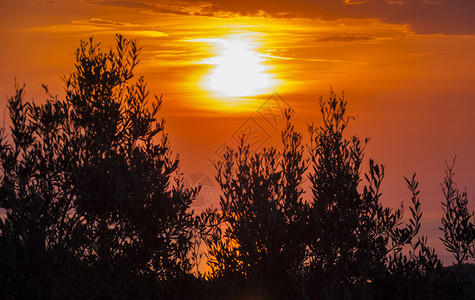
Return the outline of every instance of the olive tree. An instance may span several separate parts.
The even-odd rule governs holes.
[[[156,117],[163,101],[155,96],[151,102],[144,77],[134,78],[134,71],[139,61],[139,49],[136,42],[116,35],[116,48],[106,51],[91,39],[82,43],[76,52],[75,72],[64,78],[66,94],[64,101],[50,95],[45,104],[39,105],[25,101],[22,87],[9,101],[10,116],[13,124],[10,133],[3,133],[0,151],[0,206],[6,210],[6,217],[0,222],[1,257],[2,292],[14,297],[112,297],[116,298],[143,297],[155,292],[167,292],[168,283],[190,277],[193,261],[190,257],[196,220],[190,206],[199,189],[185,189],[178,170],[178,157],[172,154],[164,128],[164,120]]]

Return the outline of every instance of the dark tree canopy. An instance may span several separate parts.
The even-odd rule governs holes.
[[[217,179],[223,192],[220,203],[224,232],[209,242],[211,275],[215,282],[232,286],[237,290],[249,290],[258,295],[282,299],[300,298],[323,299],[371,298],[384,295],[389,292],[398,293],[397,287],[391,286],[391,281],[396,280],[404,281],[409,275],[419,280],[440,267],[440,263],[434,251],[428,248],[424,237],[414,240],[420,228],[421,213],[418,186],[415,176],[406,180],[412,196],[411,216],[406,224],[403,220],[403,209],[395,210],[382,207],[380,188],[384,173],[384,167],[369,159],[369,172],[362,177],[361,171],[365,143],[355,136],[346,139],[344,132],[350,119],[346,114],[346,101],[332,92],[328,100],[320,100],[323,123],[320,127],[309,126],[311,142],[308,147],[311,169],[308,174],[312,194],[310,199],[304,200],[302,184],[309,162],[305,157],[301,134],[295,132],[288,116],[286,128],[282,132],[283,152],[270,148],[257,153],[251,153],[243,137],[237,150],[229,148],[222,161],[217,164]],[[408,246],[411,250],[406,255],[401,251]],[[399,296],[406,297],[403,290]],[[364,177],[366,184],[361,186]]]
[[[10,116],[13,124],[11,131],[12,141],[2,138],[0,158],[2,176],[0,206],[6,209],[7,217],[1,223],[2,284],[11,288],[13,298],[41,294],[47,297],[61,297],[72,290],[78,291],[77,297],[131,297],[139,295],[151,277],[159,283],[189,274],[194,264],[189,255],[193,245],[194,215],[189,206],[198,191],[185,189],[177,174],[178,160],[172,156],[164,130],[164,121],[156,119],[162,100],[156,97],[149,103],[145,79],[132,80],[139,52],[135,41],[128,41],[118,34],[114,50],[104,51],[92,39],[82,43],[76,54],[76,71],[66,78],[66,98],[62,100],[52,97],[43,105],[25,102],[23,88],[18,88],[16,95],[9,100]],[[47,294],[48,286],[57,286],[56,295]],[[19,278],[12,278],[8,274],[16,274]],[[65,273],[61,277],[54,272]],[[60,266],[50,265],[53,261]]]
[[[402,255],[401,250],[406,246],[427,248],[422,240],[413,244],[413,239],[419,231],[421,216],[418,185],[414,175],[411,180],[405,179],[412,194],[411,217],[406,225],[402,225],[403,211],[384,208],[380,201],[381,196],[380,188],[384,175],[384,167],[369,159],[368,173],[363,176],[367,184],[361,187],[362,181],[361,168],[364,156],[364,150],[367,140],[363,144],[357,136],[346,138],[344,132],[350,120],[346,113],[346,101],[331,92],[328,100],[319,100],[323,121],[320,127],[309,126],[311,142],[309,147],[312,164],[312,170],[309,175],[313,197],[310,204],[309,227],[311,231],[308,242],[310,250],[310,281],[324,283],[328,288],[309,292],[316,298],[340,298],[355,295],[365,298],[382,284],[382,280],[389,274],[392,265],[401,266],[397,259],[412,261],[422,259],[411,252],[409,256]],[[441,263],[434,257],[429,268],[434,268]]]
[[[442,220],[442,227],[440,228],[444,234],[442,241],[447,250],[453,254],[457,264],[461,264],[470,258],[475,258],[475,219],[474,212],[469,213],[468,206],[468,196],[466,191],[462,192],[457,188],[454,179],[454,170],[455,158],[452,165],[446,164],[445,176],[442,188],[445,200],[442,204],[444,214]]]
[[[210,245],[212,276],[230,278],[237,282],[247,280],[248,289],[258,289],[273,290],[273,297],[280,297],[282,293],[298,297],[298,291],[287,290],[301,275],[306,252],[302,230],[306,221],[305,216],[306,206],[302,197],[302,182],[308,163],[303,157],[302,135],[296,132],[290,122],[290,111],[286,111],[287,124],[282,133],[283,152],[278,152],[275,148],[265,149],[259,153],[251,153],[243,136],[237,151],[228,148],[223,160],[216,165],[218,171],[217,180],[223,192],[220,202],[222,217],[225,227],[224,235]]]

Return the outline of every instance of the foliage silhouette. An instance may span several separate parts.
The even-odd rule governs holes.
[[[434,251],[426,245],[427,239],[423,237],[414,240],[420,228],[422,215],[417,181],[414,176],[406,180],[412,195],[411,217],[407,223],[403,223],[403,209],[393,210],[383,207],[380,201],[380,187],[384,174],[384,167],[369,159],[369,170],[365,177],[367,184],[360,189],[364,145],[358,137],[344,138],[344,131],[349,121],[346,115],[346,101],[331,92],[329,100],[320,102],[323,124],[319,127],[309,126],[311,142],[308,148],[312,169],[308,175],[312,191],[311,201],[304,201],[302,183],[308,164],[301,143],[302,136],[294,131],[287,112],[287,124],[282,133],[284,150],[282,156],[273,148],[252,154],[243,136],[237,150],[228,148],[222,161],[216,165],[218,181],[223,192],[220,202],[222,222],[225,230],[208,241],[212,282],[234,287],[230,294],[251,290],[257,295],[283,299],[293,298],[330,299],[362,298],[369,299],[386,295],[389,290],[402,297],[414,291],[414,287],[400,291],[390,283],[396,279],[405,285],[412,280],[419,283],[442,265]],[[403,255],[403,248],[413,249]],[[430,293],[424,289],[421,297]]]
[[[441,185],[445,200],[442,204],[442,208],[444,213],[441,221],[443,226],[439,229],[443,231],[444,235],[441,239],[446,249],[454,255],[455,261],[454,265],[435,275],[438,280],[437,284],[439,292],[446,295],[445,299],[472,299],[475,292],[475,264],[464,264],[467,260],[475,258],[475,226],[474,213],[469,213],[468,208],[468,196],[466,191],[462,192],[459,191],[454,180],[455,172],[454,174],[455,157],[451,165],[446,162],[445,178]]]
[[[453,254],[459,266],[469,258],[475,258],[475,226],[474,213],[469,213],[468,208],[468,197],[466,191],[460,192],[455,185],[454,178],[454,170],[455,158],[451,166],[446,163],[445,177],[442,188],[446,202],[442,202],[442,206],[444,213],[442,220],[442,225],[441,229],[445,235],[441,239],[447,250]]]
[[[24,89],[17,87],[16,95],[9,100],[10,117],[12,121],[11,136],[13,144],[8,143],[6,136],[2,133],[0,152],[1,172],[0,195],[0,206],[6,210],[7,217],[0,221],[0,262],[1,288],[2,298],[52,298],[62,297],[73,280],[67,270],[76,268],[78,262],[65,246],[71,242],[69,234],[73,223],[68,221],[69,199],[63,191],[67,186],[63,184],[62,165],[53,160],[59,161],[57,149],[59,136],[59,129],[53,121],[53,116],[60,117],[60,106],[47,102],[42,110],[29,103],[24,103]],[[31,116],[41,114],[42,120],[38,118],[31,120]]]
[[[308,246],[310,250],[307,284],[311,298],[327,299],[357,297],[365,299],[376,294],[386,279],[392,277],[394,269],[404,267],[410,262],[419,266],[426,257],[424,251],[408,256],[402,254],[402,249],[406,246],[427,250],[424,238],[412,243],[420,228],[420,222],[422,215],[415,176],[410,180],[405,179],[412,194],[411,218],[408,223],[402,225],[403,209],[394,210],[384,208],[380,202],[380,188],[384,175],[384,167],[375,163],[370,158],[368,173],[364,175],[367,182],[360,193],[361,167],[364,156],[364,150],[367,140],[363,143],[355,135],[348,139],[343,136],[350,119],[346,114],[346,101],[331,92],[328,101],[319,100],[324,124],[316,129],[313,124],[309,126],[311,142],[309,148],[312,164],[312,170],[309,175],[313,197],[310,203]],[[440,264],[436,257],[431,257],[425,269],[431,270]]]
[[[76,71],[64,79],[66,86],[66,99],[62,100],[52,97],[43,105],[25,102],[22,87],[9,102],[13,143],[2,137],[0,159],[2,176],[0,206],[6,209],[7,216],[1,223],[1,264],[8,267],[2,269],[2,292],[9,291],[9,297],[31,298],[96,297],[126,298],[147,296],[165,289],[167,283],[177,279],[189,277],[194,263],[189,255],[194,245],[195,216],[189,208],[199,189],[185,189],[180,178],[172,179],[178,168],[178,158],[172,158],[166,135],[163,134],[164,122],[155,120],[162,101],[157,96],[149,106],[146,83],[142,77],[131,83],[139,52],[136,43],[117,35],[115,49],[105,52],[92,39],[82,43],[76,53]]]
[[[251,154],[249,144],[245,143],[245,135],[241,139],[241,143],[236,151],[228,147],[223,160],[216,164],[217,174],[216,178],[223,192],[220,202],[225,230],[222,236],[209,242],[211,259],[207,262],[212,269],[212,277],[223,277],[228,280],[240,284],[238,291],[249,290],[261,295],[273,298],[283,297],[299,298],[298,281],[302,276],[303,263],[306,252],[302,229],[305,225],[305,217],[306,205],[303,200],[302,180],[308,164],[307,160],[303,158],[304,150],[302,143],[302,135],[296,132],[290,122],[291,111],[285,111],[287,124],[282,133],[283,152],[278,152],[275,148],[265,149],[259,153]]]

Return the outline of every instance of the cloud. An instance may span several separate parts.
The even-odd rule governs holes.
[[[322,38],[321,38],[317,41],[326,42],[347,42],[364,41],[368,41],[376,39],[374,37],[362,36],[337,36],[333,35],[335,36],[330,36]]]
[[[129,8],[138,8],[143,9],[152,8],[155,6],[145,3],[141,2],[143,1],[123,0],[89,0],[85,2],[92,4],[108,6],[115,6]]]
[[[31,28],[30,31],[44,32],[51,33],[70,33],[68,34],[75,33],[92,33],[109,30],[110,32],[114,28],[109,28],[97,26],[88,25],[80,24],[57,24],[55,25],[51,25]]]
[[[130,23],[120,22],[111,20],[107,20],[99,18],[89,18],[91,19],[72,20],[71,23],[77,25],[81,25],[102,26],[107,26],[105,27],[114,26],[134,26],[134,24]]]
[[[281,1],[269,0],[264,1],[246,0],[197,0],[167,1],[151,0],[147,2],[126,0],[122,1],[116,0],[90,0],[89,3],[98,5],[117,6],[149,11],[149,12],[188,15],[195,15],[221,17],[240,16],[265,16],[279,18],[315,18],[327,20],[343,19],[347,18],[356,19],[379,19],[385,22],[396,24],[408,24],[413,32],[424,34],[475,34],[475,19],[473,15],[475,8],[475,1],[471,0],[322,0],[318,1],[312,0]]]
[[[151,30],[136,30],[132,31],[121,31],[120,33],[127,36],[129,35],[132,36],[137,36],[154,38],[159,37],[164,37],[169,35],[167,34],[162,32]]]
[[[145,37],[155,38],[169,36],[166,33],[154,30],[150,30],[149,26],[141,26],[141,25],[98,18],[92,18],[88,19],[71,20],[69,24],[60,24],[38,27],[33,28],[29,30],[54,33],[82,33],[113,32],[119,32],[125,35]]]

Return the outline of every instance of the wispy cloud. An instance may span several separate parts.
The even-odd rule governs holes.
[[[139,25],[130,23],[111,20],[107,20],[99,18],[89,18],[91,19],[72,20],[71,23],[77,25],[83,25],[104,26],[112,26],[116,27],[121,26],[126,26],[131,27],[137,26]]]
[[[32,28],[28,30],[55,33],[88,33],[92,34],[96,33],[107,32],[120,33],[125,35],[143,37],[148,37],[152,38],[168,36],[166,33],[159,31],[153,30],[148,26],[141,25],[130,23],[111,20],[107,20],[99,18],[91,18],[89,19],[71,20],[69,24],[60,24],[37,27]]]
[[[278,18],[307,18],[327,20],[346,19],[363,19],[372,18],[395,24],[408,24],[414,32],[425,34],[439,33],[444,34],[475,34],[475,19],[473,15],[475,8],[475,1],[471,0],[377,0],[344,0],[298,1],[281,1],[269,0],[265,1],[245,0],[238,1],[230,0],[218,0],[196,1],[192,0],[178,1],[144,1],[90,0],[88,2],[92,4],[131,8],[156,13],[197,16],[209,16],[225,18],[239,16],[262,16]]]
[[[329,36],[320,38],[319,41],[324,42],[346,42],[365,41],[371,41],[376,39],[374,37],[362,36],[344,36],[332,35],[334,36]]]

